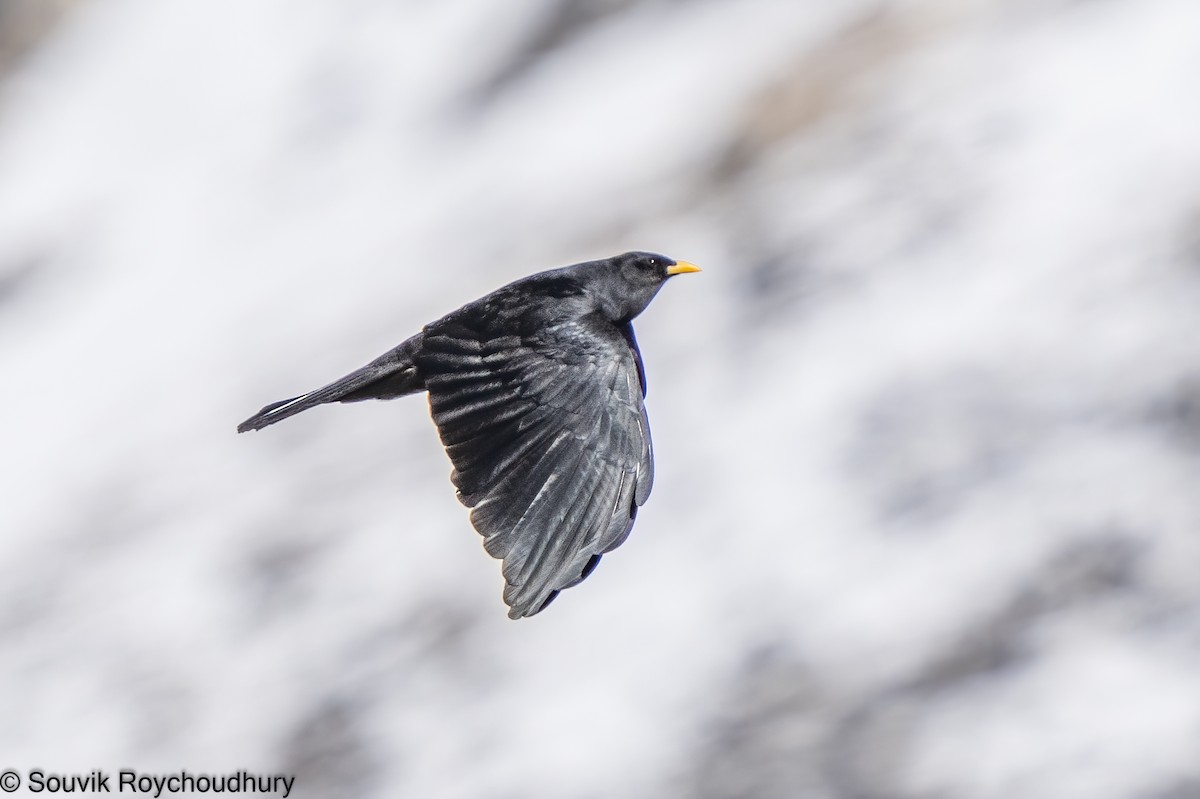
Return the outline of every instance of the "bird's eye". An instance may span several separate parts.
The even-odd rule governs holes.
[[[649,266],[657,266],[658,262],[656,258],[649,258],[647,262]]]

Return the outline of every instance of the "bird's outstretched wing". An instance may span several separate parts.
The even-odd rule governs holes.
[[[589,575],[602,554],[620,545],[628,536],[638,507],[648,499],[653,477],[652,451],[637,350],[631,333],[603,321],[575,320],[539,330],[529,337],[488,332],[473,320],[453,315],[426,327],[418,363],[428,390],[432,416],[454,467],[452,478],[461,501],[472,509],[471,520],[492,556],[503,559],[504,595],[512,619],[537,614],[559,593]]]

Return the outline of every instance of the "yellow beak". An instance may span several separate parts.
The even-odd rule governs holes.
[[[667,275],[671,276],[680,274],[698,272],[702,271],[699,267],[691,263],[684,261],[679,261],[667,268]]]

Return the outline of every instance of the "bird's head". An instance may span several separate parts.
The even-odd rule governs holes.
[[[644,310],[668,278],[675,275],[701,271],[699,267],[687,262],[675,260],[660,254],[633,251],[589,265],[587,285],[605,316],[618,324],[631,320]]]

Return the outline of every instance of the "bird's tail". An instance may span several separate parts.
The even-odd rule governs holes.
[[[389,399],[424,390],[425,385],[416,368],[414,357],[421,343],[422,334],[418,333],[392,350],[363,367],[325,386],[303,395],[269,404],[236,427],[239,433],[260,429],[321,404],[336,402],[351,402],[369,399]]]

